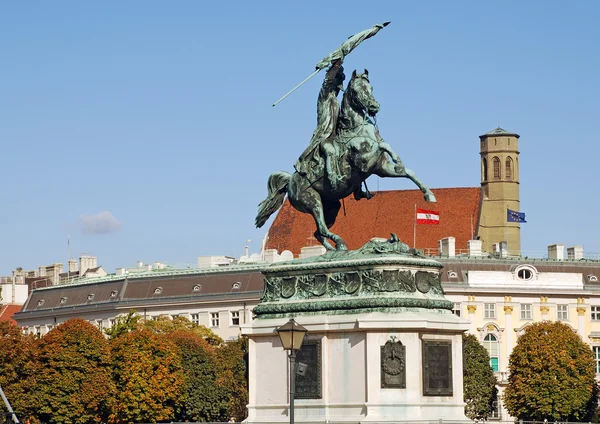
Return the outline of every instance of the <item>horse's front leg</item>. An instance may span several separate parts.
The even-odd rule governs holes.
[[[374,174],[375,174],[381,177],[407,178],[414,182],[417,186],[424,194],[424,199],[429,202],[436,202],[436,199],[434,195],[430,190],[416,175],[412,170],[405,168],[401,161],[399,164],[390,162],[384,159],[379,161],[378,164],[374,170]]]

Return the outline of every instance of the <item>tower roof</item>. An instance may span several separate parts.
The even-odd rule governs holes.
[[[493,136],[510,136],[518,138],[521,136],[517,134],[506,130],[500,127],[498,127],[494,129],[480,136],[479,135],[480,139],[482,139]]]
[[[440,225],[418,225],[416,247],[422,249],[430,248],[437,249],[439,239],[450,236],[455,237],[456,249],[466,249],[468,240],[472,239],[472,231],[476,232],[478,221],[481,190],[478,186],[467,188],[447,188],[431,189],[437,198],[437,203],[428,203],[423,200],[423,194],[418,190],[378,191],[373,199],[357,201],[350,196],[344,200],[345,205],[340,211],[332,231],[340,235],[346,242],[349,249],[357,249],[374,237],[389,237],[390,233],[395,233],[404,242],[412,247],[414,234],[415,207],[440,211]],[[315,224],[311,215],[299,212],[286,200],[276,217],[268,232],[267,249],[290,250],[297,256],[303,247],[310,244],[310,239],[317,243],[311,236],[315,230]]]

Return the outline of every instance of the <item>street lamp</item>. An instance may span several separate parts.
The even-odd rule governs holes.
[[[308,330],[299,324],[292,318],[284,325],[276,329],[284,349],[289,352],[290,376],[290,387],[289,391],[290,395],[290,424],[294,424],[294,407],[295,385],[295,366],[296,352],[301,348],[304,337]]]

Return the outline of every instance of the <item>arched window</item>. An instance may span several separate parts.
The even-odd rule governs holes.
[[[501,163],[499,158],[494,156],[493,161],[494,179],[496,180],[500,180],[501,178]]]
[[[508,157],[506,160],[505,168],[506,168],[505,172],[506,180],[510,180],[509,181],[513,179],[513,171],[512,173],[513,165],[513,161],[511,157]]]
[[[498,361],[499,355],[499,351],[498,342],[496,336],[492,334],[487,334],[484,339],[484,345],[488,352],[490,356],[490,365],[495,373],[496,372],[499,371],[499,365]]]
[[[482,160],[482,169],[483,181],[487,181],[488,179],[488,165],[487,160],[488,159],[484,158]]]

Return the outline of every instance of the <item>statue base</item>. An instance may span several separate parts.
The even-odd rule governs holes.
[[[242,329],[249,338],[249,423],[289,422],[289,377],[288,358],[275,331],[292,317],[308,330],[301,350],[297,352],[295,421],[304,423],[341,422],[387,422],[409,420],[467,420],[464,414],[462,364],[462,334],[470,324],[451,313],[452,303],[444,298],[439,276],[440,263],[411,253],[405,244],[393,239],[386,242],[371,242],[355,252],[331,252],[321,256],[271,265],[265,272],[265,292],[262,303],[255,308],[256,319]]]

